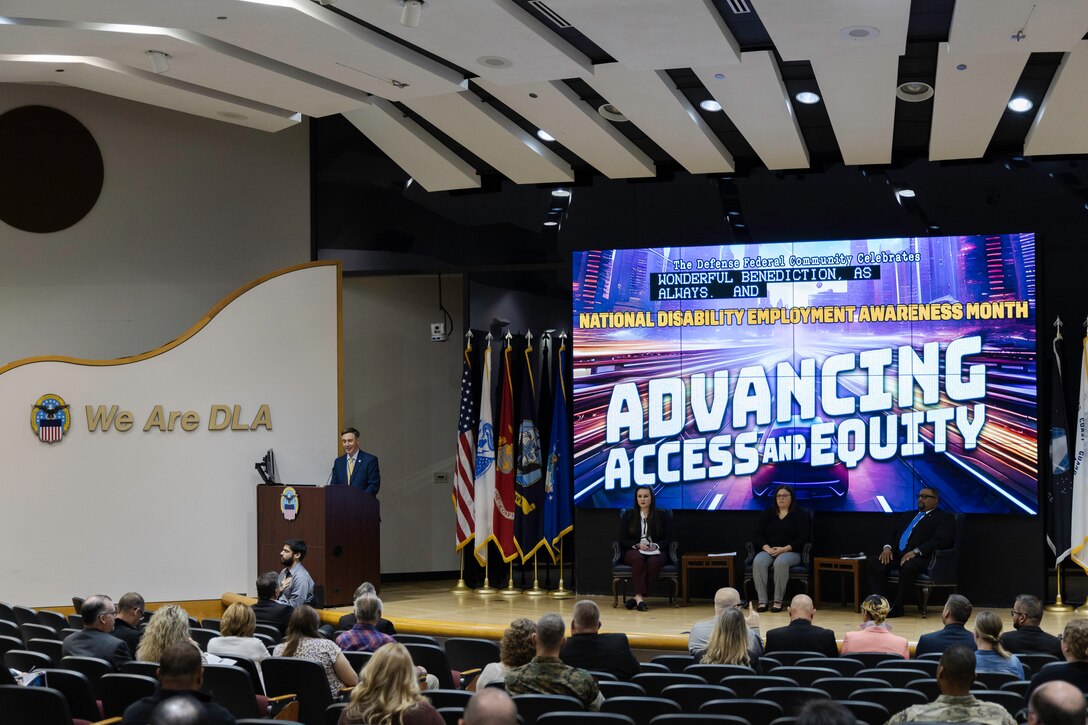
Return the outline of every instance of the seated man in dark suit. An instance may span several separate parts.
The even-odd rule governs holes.
[[[134,658],[128,646],[124,641],[111,635],[114,628],[117,611],[116,606],[107,595],[93,595],[85,600],[80,611],[84,624],[84,628],[68,636],[62,643],[62,656],[71,656],[95,657],[109,661],[115,670]]]
[[[827,657],[837,657],[839,653],[834,631],[811,624],[814,618],[814,606],[811,598],[803,594],[798,594],[792,600],[788,608],[790,619],[789,625],[769,630],[767,634],[765,652],[769,654],[778,651],[807,651],[818,652]]]
[[[145,602],[142,596],[134,592],[129,592],[122,596],[116,603],[117,613],[115,621],[115,626],[111,634],[115,637],[124,641],[128,646],[131,653],[135,655],[142,632],[139,627],[144,613]]]
[[[255,616],[258,623],[271,625],[277,627],[282,634],[286,632],[287,626],[294,609],[289,605],[276,601],[277,597],[278,574],[272,570],[259,576],[256,581],[256,588],[258,600],[252,607]]]
[[[597,605],[589,600],[581,600],[574,605],[570,628],[571,636],[567,638],[560,652],[560,660],[566,664],[577,668],[607,672],[622,680],[627,680],[639,673],[639,663],[632,653],[626,633],[599,633],[601,626],[600,611]]]
[[[919,491],[917,513],[903,513],[885,539],[881,551],[868,557],[868,569],[870,581],[870,591],[885,596],[892,605],[888,617],[902,617],[904,596],[914,591],[916,578],[927,568],[930,555],[936,550],[951,547],[955,537],[955,521],[953,515],[937,508],[939,501],[939,492],[928,484]],[[898,589],[894,592],[887,591],[886,581],[890,569],[898,566],[900,571]]]
[[[976,646],[973,632],[966,630],[965,625],[970,617],[972,610],[972,605],[966,597],[956,594],[951,594],[948,599],[942,612],[943,629],[923,635],[919,638],[915,652],[915,657],[930,653],[942,653],[949,647],[955,645],[963,645],[974,651]]]
[[[1022,594],[1017,597],[1011,610],[1013,630],[1003,633],[1001,637],[1001,644],[1008,652],[1016,654],[1041,653],[1053,655],[1060,660],[1064,660],[1059,638],[1043,631],[1040,626],[1044,610],[1041,600],[1036,596],[1029,594]]]
[[[376,589],[372,583],[368,582],[363,582],[355,591],[353,597],[353,601],[357,601],[362,596],[367,595],[377,597]],[[357,620],[354,610],[341,617],[338,623],[337,630],[348,630],[355,626]],[[393,624],[390,620],[383,618],[379,618],[375,628],[380,632],[390,636],[396,634],[395,628]]]
[[[201,704],[204,716],[199,722],[209,725],[233,724],[236,720],[226,709],[212,701],[211,695],[201,691],[203,680],[203,667],[200,650],[192,642],[179,642],[168,648],[162,655],[157,672],[160,686],[154,695],[142,698],[124,710],[123,725],[145,725],[150,722],[152,714],[165,701],[178,697],[191,697]]]

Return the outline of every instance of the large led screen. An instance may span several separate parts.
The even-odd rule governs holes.
[[[627,507],[638,484],[654,486],[659,506],[675,509],[756,509],[768,506],[777,484],[790,483],[806,508],[884,512],[914,508],[919,488],[932,484],[942,492],[941,506],[951,511],[1034,514],[1038,506],[1038,485],[1034,234],[1017,234],[578,251],[574,255],[573,324],[575,502],[580,507]]]

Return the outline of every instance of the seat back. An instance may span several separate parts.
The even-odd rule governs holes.
[[[445,725],[458,725],[463,715],[463,708],[438,708],[437,711],[442,718]],[[327,721],[327,725],[337,725],[338,721]]]
[[[5,602],[0,602],[0,621],[6,621],[17,625],[17,620],[12,605]]]
[[[121,672],[127,674],[137,674],[153,678],[157,678],[158,662],[150,662],[133,660],[123,663],[119,669]]]
[[[891,711],[884,705],[867,701],[843,699],[837,699],[836,702],[846,708],[854,715],[857,720],[873,725],[886,722],[889,718],[892,712],[899,712],[897,711]]]
[[[37,669],[43,669],[51,667],[53,663],[50,657],[40,653],[27,650],[10,650],[3,655],[3,659],[4,665],[10,668],[25,672]]]
[[[832,699],[841,700],[848,699],[856,690],[886,687],[887,683],[882,680],[870,678],[846,677],[836,677],[819,679],[813,682],[812,686],[828,693]]]
[[[299,719],[307,725],[323,725],[325,710],[333,701],[323,667],[316,662],[296,657],[273,657],[262,661],[261,665],[266,691],[269,697],[291,694],[297,694],[300,710]]]
[[[720,684],[733,690],[739,698],[753,698],[757,691],[766,687],[796,687],[797,683],[792,679],[785,677],[758,675],[729,676],[721,680]]]
[[[697,713],[702,704],[711,700],[735,698],[737,694],[725,686],[708,684],[703,685],[695,684],[679,684],[665,687],[660,696],[675,701],[680,707],[682,712],[689,713]]]
[[[909,660],[895,659],[881,662],[877,668],[894,669],[917,670],[925,671],[928,677],[935,677],[939,663],[939,660],[923,660],[917,659]]]
[[[215,702],[225,708],[235,717],[260,717],[254,687],[249,675],[244,669],[231,665],[204,665],[203,691],[213,695]]]
[[[403,634],[400,633],[392,635],[394,640],[404,644],[424,644],[438,646],[439,644],[438,639],[430,635],[410,634]]]
[[[62,649],[63,645],[62,641],[51,639],[33,638],[27,644],[27,649],[48,656],[51,661],[51,665],[55,666],[63,656]]]
[[[703,704],[699,712],[700,714],[729,715],[745,718],[751,723],[768,723],[784,715],[783,708],[777,703],[766,699],[750,698],[739,698],[735,699],[713,700]]]
[[[975,680],[984,684],[988,690],[999,690],[1006,683],[1019,681],[1017,680],[1021,679],[1009,672],[998,672],[976,671]]]
[[[374,654],[373,652],[353,651],[344,651],[343,654],[351,665],[353,670],[358,674],[366,665]]]
[[[601,704],[601,711],[624,714],[632,718],[637,725],[649,725],[650,721],[660,715],[681,712],[680,707],[677,703],[670,699],[653,697],[631,697],[621,696],[607,699]]]
[[[79,672],[61,669],[48,669],[43,671],[45,675],[45,686],[58,690],[63,694],[73,717],[94,722],[102,718],[92,685],[87,676]]]
[[[217,632],[221,632],[221,619],[215,618],[203,618],[201,621],[201,628],[211,630]]]
[[[46,610],[38,610],[38,623],[49,627],[58,632],[63,629],[69,626],[66,616],[57,612]]]
[[[107,718],[120,717],[128,706],[140,699],[153,695],[157,687],[157,680],[143,675],[119,673],[110,673],[102,676],[98,681],[98,691],[102,704],[103,715]]]
[[[822,667],[784,666],[771,670],[769,674],[775,676],[787,677],[793,680],[802,687],[811,687],[813,682],[819,679],[839,676],[839,673],[834,669]]]
[[[57,630],[47,626],[35,622],[19,624],[20,633],[25,643],[29,643],[30,639],[39,638],[61,640]]]
[[[752,725],[747,719],[739,716],[702,714],[697,713],[662,714],[651,720],[651,725]]]
[[[783,666],[795,666],[800,660],[814,658],[822,658],[825,656],[819,652],[811,651],[801,651],[785,650],[783,651],[777,651],[766,653],[765,659],[774,659]]]
[[[0,635],[0,658],[5,653],[12,650],[19,650],[23,649],[25,645],[20,637],[16,637]]]
[[[915,669],[901,669],[882,666],[864,669],[858,672],[856,676],[883,680],[890,686],[896,688],[904,688],[908,682],[918,679],[929,678],[930,674],[923,668]]]
[[[66,628],[69,628],[79,630],[84,628],[84,623],[81,615],[77,614],[71,614],[66,616]]]
[[[38,624],[39,620],[37,611],[29,607],[14,605],[12,609],[14,613],[16,623],[20,625],[29,623]]]
[[[1004,707],[1009,714],[1015,718],[1020,711],[1027,705],[1024,696],[1019,693],[1012,691],[987,689],[989,690],[972,690],[971,694],[978,699],[984,701],[999,704]]]
[[[540,715],[548,712],[565,711],[584,711],[583,703],[575,697],[563,695],[541,694],[520,694],[513,697],[519,715],[526,725],[535,725],[537,719]]]
[[[343,711],[347,708],[348,703],[333,703],[326,708],[325,721],[325,725],[338,725],[339,720]],[[456,721],[452,724],[456,725]]]
[[[253,687],[256,694],[261,695],[265,694],[260,674],[258,662],[245,657],[235,656],[230,658],[235,662],[235,666],[245,670],[249,676]]]
[[[597,712],[558,711],[560,712],[549,712],[539,715],[537,721],[538,725],[635,725],[634,720],[629,716],[619,713]]]
[[[434,644],[406,643],[405,646],[411,656],[414,663],[418,666],[424,667],[428,673],[437,677],[440,689],[457,689],[453,679],[445,652],[442,648]]]
[[[255,634],[263,634],[272,638],[274,643],[278,644],[282,639],[282,634],[276,626],[262,623],[257,623],[255,627]]]
[[[631,682],[609,681],[598,681],[599,691],[605,699],[614,697],[629,696],[637,697],[646,695],[645,690],[639,685]]]
[[[18,625],[14,622],[6,620],[0,620],[0,636],[8,637],[16,639],[21,643],[23,643],[23,637]]]
[[[643,687],[649,697],[658,697],[665,688],[671,685],[685,684],[698,685],[704,685],[708,683],[703,677],[694,674],[669,672],[671,673],[641,673],[634,676],[631,681]]]
[[[930,700],[917,690],[901,688],[875,688],[857,690],[850,696],[849,700],[859,700],[883,705],[890,712],[897,712],[914,705],[924,704]]]
[[[865,667],[863,663],[848,657],[836,658],[819,656],[821,657],[800,659],[795,666],[828,668],[836,671],[840,677],[852,677]]]
[[[898,655],[891,654],[884,652],[850,652],[847,656],[852,659],[860,661],[864,664],[865,668],[872,668],[877,667],[883,662],[890,660],[897,660],[904,661],[904,658]]]
[[[924,695],[931,701],[935,701],[940,694],[939,686],[935,678],[926,678],[909,681],[905,686],[908,689],[916,690]]]
[[[667,673],[670,671],[667,666],[659,663],[651,662],[639,662],[639,671],[642,673]]]
[[[0,713],[3,713],[3,724],[8,725],[71,725],[72,717],[63,694],[56,689],[45,687],[26,687],[15,685],[1,685],[0,690]]]
[[[197,643],[204,652],[208,652],[208,643],[213,639],[220,636],[219,632],[215,630],[199,628],[193,628],[191,631],[191,636]]]
[[[488,664],[500,661],[500,652],[499,647],[494,641],[478,638],[450,637],[443,644],[450,668],[459,671],[474,669],[481,669]]]
[[[457,707],[464,708],[473,695],[473,693],[461,690],[448,690],[438,689],[436,690],[425,690],[422,694],[431,701],[431,704],[437,709],[451,707]]]
[[[96,692],[96,697],[100,697],[98,693],[97,684],[101,677],[114,672],[112,665],[106,660],[92,657],[72,656],[61,657],[58,664],[59,668],[79,672],[86,676]]]
[[[756,675],[754,669],[748,666],[742,665],[704,664],[693,664],[684,669],[684,673],[689,674],[695,674],[705,678],[708,683],[718,683],[726,677],[741,675]]]
[[[652,658],[652,662],[665,665],[671,673],[680,673],[684,672],[686,667],[695,664],[694,656],[689,655],[660,655]]]

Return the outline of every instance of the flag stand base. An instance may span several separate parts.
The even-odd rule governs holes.
[[[474,592],[473,590],[466,585],[463,579],[459,579],[456,585],[449,590],[449,593],[456,595],[466,595]]]
[[[474,593],[481,595],[494,595],[499,591],[494,588],[490,587],[485,564],[485,576],[483,586],[474,590]]]
[[[1074,609],[1073,611],[1079,614],[1084,614],[1088,613],[1088,602],[1087,602],[1081,606]]]
[[[502,596],[519,596],[523,591],[515,587],[514,582],[513,562],[511,560],[507,586],[498,592]]]
[[[563,585],[562,579],[559,583],[559,588],[550,592],[548,596],[553,599],[568,599],[574,597],[574,592],[566,589]]]
[[[1055,564],[1057,583],[1057,591],[1054,604],[1044,606],[1044,611],[1066,613],[1075,611],[1073,607],[1063,603],[1062,592],[1061,561]],[[1088,607],[1088,602],[1084,605]]]
[[[529,597],[539,597],[546,596],[548,592],[540,588],[538,577],[538,563],[536,555],[534,554],[533,563],[534,561],[534,567],[533,584],[532,588],[525,590],[524,594]]]

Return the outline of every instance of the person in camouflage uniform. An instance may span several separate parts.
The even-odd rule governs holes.
[[[585,670],[568,666],[559,659],[560,650],[565,640],[565,625],[561,616],[550,612],[539,619],[536,631],[532,636],[536,649],[536,656],[529,663],[511,670],[505,677],[505,689],[512,695],[533,693],[567,695],[579,699],[588,710],[598,710],[603,700],[595,679]]]
[[[1016,725],[1016,721],[1001,705],[980,701],[969,693],[975,677],[975,653],[964,645],[957,645],[947,649],[941,657],[937,673],[938,686],[941,694],[934,703],[909,707],[891,717],[886,725],[919,721],[927,722],[976,723],[983,725]]]

